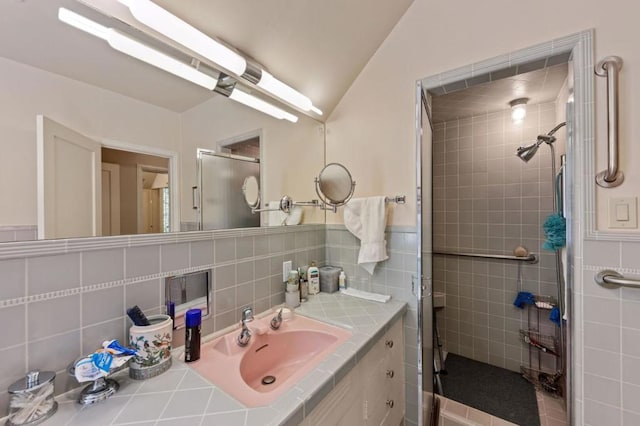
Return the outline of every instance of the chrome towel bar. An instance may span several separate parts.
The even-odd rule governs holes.
[[[405,204],[406,200],[406,196],[404,195],[396,195],[398,196],[386,197],[385,198],[385,203],[390,203]]]
[[[504,260],[517,261],[525,262],[533,264],[538,263],[538,257],[536,254],[532,253],[526,256],[519,256],[507,255],[493,254],[475,253],[453,252],[433,252],[433,254],[438,255],[456,256],[465,257],[483,258],[492,259]]]
[[[595,282],[601,286],[610,289],[615,289],[624,286],[622,287],[640,288],[640,279],[632,279],[626,278],[621,274],[616,271],[612,270],[603,270],[597,273],[595,277]]]
[[[618,76],[623,63],[622,58],[615,56],[607,56],[595,66],[595,74],[602,77],[606,77],[607,81],[607,128],[608,132],[607,153],[607,170],[601,172],[596,175],[596,181],[599,186],[606,188],[617,187],[624,181],[624,174],[619,170],[619,163],[618,102],[619,87],[618,86]]]

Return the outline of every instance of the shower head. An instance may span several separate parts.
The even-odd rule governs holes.
[[[560,128],[566,125],[566,122],[562,122],[555,127],[545,135],[538,135],[536,142],[526,146],[522,146],[517,149],[517,156],[524,161],[527,162],[534,157],[539,147],[543,142],[549,145],[553,144],[556,140],[556,136],[553,136]]]
[[[517,149],[517,156],[525,162],[527,162],[534,157],[541,143],[538,139],[536,142],[526,146],[522,146]]]

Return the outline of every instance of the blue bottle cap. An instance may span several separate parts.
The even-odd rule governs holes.
[[[200,309],[189,309],[185,314],[185,325],[187,328],[200,326],[201,322],[202,315]]]

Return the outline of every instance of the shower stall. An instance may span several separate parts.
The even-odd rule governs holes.
[[[427,396],[431,392],[440,395],[423,403],[433,411],[425,411],[425,416],[460,420],[461,413],[489,425],[493,416],[521,425],[538,425],[545,422],[546,410],[559,412],[565,408],[567,362],[564,300],[565,296],[563,251],[565,226],[563,175],[568,127],[566,109],[572,94],[572,83],[566,55],[541,61],[503,78],[471,79],[422,91],[421,130],[423,143],[418,153],[422,196],[420,205],[422,287],[425,291],[422,316],[423,334],[422,353],[423,387]],[[512,98],[526,96],[526,117],[516,121],[509,104]]]

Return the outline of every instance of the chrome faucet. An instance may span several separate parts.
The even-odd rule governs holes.
[[[242,322],[241,320],[242,329],[240,334],[237,339],[237,344],[242,347],[246,347],[249,342],[252,334],[247,325],[250,322],[254,320],[253,312],[251,307],[245,307],[242,312]]]
[[[276,330],[280,328],[282,321],[282,316],[283,308],[281,308],[276,316],[273,317],[270,322],[270,327],[274,330]]]

